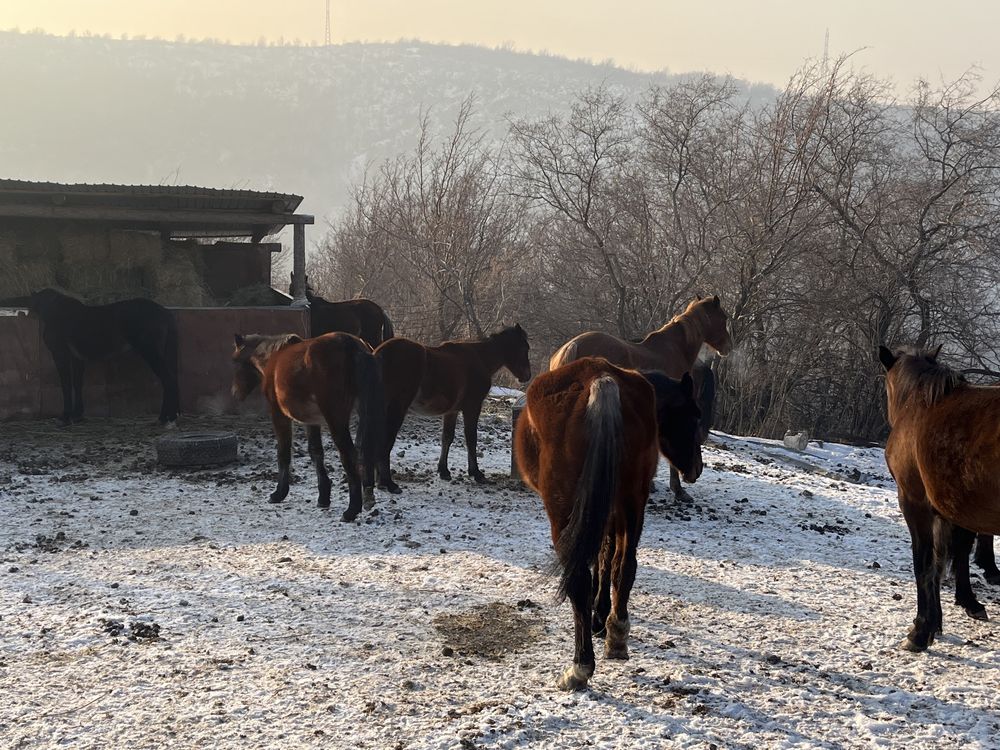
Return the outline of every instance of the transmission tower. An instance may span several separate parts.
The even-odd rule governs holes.
[[[331,19],[330,0],[326,0],[325,34],[325,46],[331,46]]]
[[[823,74],[826,74],[828,69],[829,55],[829,29],[827,28],[825,32],[824,45],[822,63],[822,70]],[[329,0],[328,1],[329,6]]]

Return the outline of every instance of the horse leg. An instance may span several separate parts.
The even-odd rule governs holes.
[[[162,390],[161,409],[158,420],[161,425],[176,421],[179,409],[178,382],[176,374],[159,351],[157,351],[151,344],[134,342],[132,346],[137,351],[160,382]]]
[[[72,423],[73,411],[73,384],[72,375],[73,367],[72,362],[74,358],[67,348],[51,349],[63,396],[63,414],[57,420],[60,425],[65,427]]]
[[[383,456],[377,467],[377,486],[393,494],[401,494],[402,490],[393,480],[390,463],[391,459],[391,452],[400,428],[404,420],[406,411],[397,404],[392,403],[387,406],[387,414],[385,438],[385,446]]]
[[[902,645],[907,650],[915,652],[924,651],[933,642],[940,620],[940,616],[935,609],[934,586],[941,582],[934,576],[933,519],[929,510],[915,510],[901,502],[905,518],[911,534],[911,546],[915,581],[917,590],[917,613],[912,627]]]
[[[443,415],[442,438],[441,449],[438,466],[438,471],[440,478],[451,481],[452,477],[448,467],[448,457],[451,445],[454,439],[458,415],[457,411]]]
[[[679,472],[675,469],[673,465],[670,465],[670,487],[673,493],[676,502],[688,503],[693,501],[692,497],[682,486],[680,479]]]
[[[347,522],[353,521],[359,514],[363,508],[362,495],[362,480],[358,465],[358,454],[350,434],[349,419],[339,420],[328,420],[329,427],[340,456],[342,465],[348,481],[349,491],[349,504],[342,516],[342,521]]]
[[[331,481],[325,467],[321,428],[317,425],[307,425],[307,432],[309,453],[314,465],[317,477],[319,492],[317,506],[321,508],[330,508]]]
[[[614,547],[613,536],[609,533],[605,538],[595,567],[594,594],[594,608],[592,620],[592,629],[594,637],[604,637],[606,632],[605,624],[611,609],[611,577],[612,555]]]
[[[269,498],[269,503],[280,503],[287,497],[289,489],[292,437],[292,421],[284,414],[275,408],[272,412],[272,423],[276,439],[279,472],[278,473],[278,483],[276,488]]]
[[[969,566],[969,557],[976,535],[970,531],[955,525],[952,536],[953,564],[956,589],[955,603],[963,608],[972,619],[987,620],[988,618],[985,607],[976,598],[971,585]]]
[[[592,605],[592,590],[591,574],[588,566],[580,564],[572,573],[568,581],[567,594],[571,602],[575,620],[575,651],[573,664],[565,670],[556,683],[560,689],[570,691],[581,690],[587,686],[589,679],[593,674],[596,666],[594,653],[591,627]]]
[[[637,547],[641,526],[616,535],[614,556],[612,563],[612,610],[606,621],[607,636],[605,642],[605,656],[610,659],[628,660],[627,642],[630,629],[630,621],[628,611],[628,602],[635,578],[637,567]]]
[[[85,361],[79,357],[71,356],[70,361],[70,369],[73,388],[73,405],[71,418],[74,423],[79,423],[83,421],[83,378],[85,367]]]
[[[468,460],[468,474],[478,483],[486,483],[486,477],[478,467],[477,444],[478,421],[482,406],[481,402],[463,411],[463,424]]]
[[[1000,585],[1000,570],[997,566],[994,554],[993,539],[992,535],[984,534],[980,534],[976,536],[975,553],[974,559],[977,566],[983,570],[985,581],[992,585]]]

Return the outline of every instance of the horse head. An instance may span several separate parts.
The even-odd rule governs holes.
[[[703,466],[701,453],[700,424],[701,413],[695,396],[693,381],[689,373],[685,373],[681,380],[675,380],[658,371],[641,373],[653,387],[655,394],[659,446],[661,452],[681,474],[686,482],[694,483],[701,474]]]
[[[67,299],[67,297],[54,289],[49,288],[45,288],[31,293],[28,299],[28,307],[31,312],[44,320],[54,313],[61,301]]]
[[[532,375],[529,354],[530,348],[526,332],[518,323],[514,326],[507,328],[491,337],[500,345],[504,365],[522,384],[530,380]]]
[[[301,342],[302,338],[295,334],[285,334],[274,336],[267,336],[256,334],[243,335],[238,333],[234,335],[234,350],[231,358],[234,372],[231,393],[236,400],[243,401],[261,383],[263,371],[271,354],[290,344]]]
[[[965,382],[964,375],[937,361],[942,346],[931,349],[922,349],[914,347],[903,347],[894,351],[883,345],[879,349],[879,360],[886,372],[886,384],[889,424],[893,425],[900,410],[909,403],[914,395],[920,396],[917,403],[928,407],[933,405]]]
[[[728,315],[722,306],[718,295],[704,298],[698,297],[688,306],[688,311],[697,311],[701,320],[704,332],[704,340],[708,345],[722,356],[726,356],[732,351],[733,343],[728,327]]]

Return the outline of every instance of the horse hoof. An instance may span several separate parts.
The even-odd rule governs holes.
[[[450,481],[452,478],[452,474],[448,471],[439,471],[439,477],[443,480]]]
[[[363,506],[364,510],[369,511],[374,507],[376,501],[373,488],[369,487],[362,489],[363,497]]]
[[[568,691],[580,691],[587,687],[590,675],[593,673],[593,667],[589,670],[578,664],[574,664],[566,669],[557,681],[557,685],[561,690]]]
[[[675,502],[682,503],[689,503],[693,502],[693,497],[685,490],[682,489],[674,493]]]
[[[482,472],[477,472],[470,474],[476,483],[483,484],[487,484],[488,482],[485,476]]]
[[[402,494],[402,489],[398,484],[392,483],[394,484],[382,484],[378,485],[378,489],[382,490],[395,495]]]
[[[62,428],[69,427],[73,422],[69,419],[64,417],[60,417],[55,419],[56,426]]]
[[[913,653],[919,653],[927,650],[927,645],[921,645],[908,636],[902,641],[901,646],[903,649]]]
[[[328,509],[330,506],[330,502],[329,498],[323,499],[325,498],[320,498],[317,502],[317,507],[323,509]]]
[[[965,608],[967,615],[974,620],[985,621],[989,620],[988,614],[985,607],[981,604],[976,608]]]
[[[627,645],[623,644],[618,644],[613,646],[607,641],[605,649],[605,658],[612,660],[620,660],[627,661],[629,657]]]
[[[996,586],[1000,586],[1000,574],[988,574],[983,577],[988,584]]]
[[[343,514],[341,520],[343,522],[351,522],[355,520],[359,514],[361,510],[355,510],[347,509]]]
[[[274,493],[269,496],[268,502],[272,504],[277,504],[283,502],[285,498],[285,496],[277,494],[278,493]]]

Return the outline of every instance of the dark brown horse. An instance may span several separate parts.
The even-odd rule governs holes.
[[[593,331],[578,335],[558,349],[549,361],[550,370],[585,356],[600,356],[619,366],[628,368],[658,370],[674,378],[679,378],[686,372],[692,372],[702,346],[706,344],[724,357],[730,352],[733,344],[727,325],[727,316],[717,295],[710,298],[696,297],[683,312],[659,329],[637,342],[628,342],[605,333]],[[671,486],[677,500],[690,501],[690,496],[682,487],[675,470],[671,470]],[[710,399],[714,399],[714,376],[713,374]]]
[[[976,600],[969,583],[969,555],[976,534],[1000,534],[1000,440],[996,431],[1000,420],[1000,388],[969,385],[959,373],[938,362],[939,349],[932,351],[905,348],[894,352],[883,346],[878,355],[885,370],[890,432],[885,451],[887,464],[897,484],[899,504],[910,532],[917,589],[917,616],[903,646],[912,651],[924,651],[942,629],[943,619],[940,597],[941,574],[951,552],[955,560],[956,600],[971,616],[985,620],[985,610]]]
[[[329,508],[331,484],[324,462],[321,425],[326,424],[338,449],[349,487],[349,505],[343,516],[344,521],[352,521],[363,508],[370,509],[374,504],[374,466],[380,452],[384,409],[381,376],[369,346],[356,337],[341,332],[304,340],[294,334],[274,336],[235,335],[233,396],[242,401],[259,383],[268,402],[277,443],[279,471],[278,485],[268,501],[275,503],[283,501],[288,494],[289,486],[293,421],[306,425],[310,455],[316,471],[319,488],[318,507]],[[356,404],[358,415],[357,450],[350,434],[350,418]]]
[[[378,469],[378,486],[395,494],[402,491],[393,480],[390,465],[390,454],[399,430],[409,409],[422,415],[443,416],[442,443],[438,467],[439,477],[451,480],[447,457],[454,437],[459,412],[463,416],[469,475],[477,482],[485,482],[485,477],[479,468],[476,450],[478,421],[483,402],[489,392],[494,374],[504,366],[523,383],[531,378],[528,337],[519,324],[479,341],[454,341],[431,347],[403,338],[394,338],[382,344],[374,353],[381,365],[385,386],[386,419],[384,451]]]
[[[394,335],[393,325],[388,316],[378,304],[368,299],[356,299],[339,302],[331,302],[314,293],[308,283],[308,276],[306,276],[306,297],[310,306],[310,332],[313,337],[332,332],[345,332],[361,338],[374,349]],[[295,285],[293,271],[291,289]]]
[[[83,377],[86,363],[114,356],[130,349],[138,353],[160,381],[163,391],[159,421],[163,424],[175,422],[180,410],[179,397],[177,352],[178,346],[176,322],[170,311],[149,299],[131,299],[104,305],[91,306],[52,289],[44,289],[30,295],[29,308],[41,320],[43,341],[54,359],[63,392],[63,413],[59,421],[64,425],[82,421],[84,412],[83,397]]]
[[[515,453],[523,480],[542,497],[550,522],[552,539],[562,571],[559,593],[570,598],[575,618],[575,650],[573,663],[557,681],[562,690],[584,689],[595,668],[592,634],[605,634],[605,656],[610,659],[628,659],[627,639],[630,628],[628,601],[637,568],[636,552],[642,529],[649,488],[662,452],[683,474],[687,481],[694,482],[703,468],[698,437],[699,412],[689,373],[678,382],[658,372],[642,373],[618,368],[601,358],[584,358],[539,376],[527,390],[526,406],[516,424]],[[592,581],[591,568],[596,562],[596,575]]]

